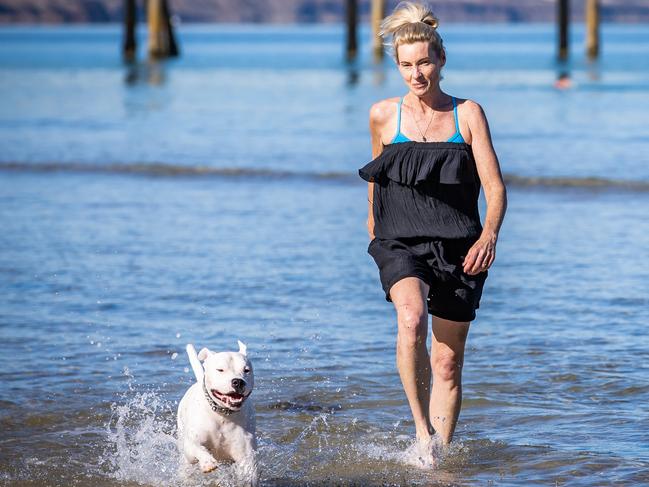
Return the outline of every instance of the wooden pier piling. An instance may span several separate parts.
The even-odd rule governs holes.
[[[168,5],[167,0],[148,0],[147,7],[147,12],[149,35],[148,50],[150,58],[164,58],[178,55],[178,49],[173,32],[173,27],[170,17],[170,11]]]
[[[124,25],[123,48],[123,59],[127,62],[133,62],[136,57],[136,24],[137,20],[136,13],[136,0],[124,0]]]
[[[173,30],[173,25],[171,21],[171,14],[168,3],[168,0],[162,0],[162,16],[164,25],[167,35],[168,47],[168,51],[167,55],[170,57],[175,57],[179,55],[178,47]]]
[[[569,25],[570,9],[569,0],[558,0],[558,7],[557,16],[559,39],[559,43],[558,56],[559,60],[564,61],[568,58],[569,50]]]
[[[379,36],[380,29],[380,25],[385,16],[385,0],[372,0],[371,9],[371,18],[373,42],[373,53],[374,61],[378,63],[382,61],[384,56],[384,49],[382,40]]]
[[[346,56],[348,61],[353,61],[357,55],[357,20],[358,4],[357,0],[346,0],[346,25],[347,29],[346,44]]]
[[[147,0],[147,7],[148,39],[148,52],[150,57],[162,57],[165,47],[163,44],[162,32],[161,5],[161,0]]]
[[[599,25],[600,21],[599,8],[599,0],[587,0],[585,8],[586,8],[585,16],[586,22],[586,53],[589,59],[592,60],[596,59],[599,55]]]

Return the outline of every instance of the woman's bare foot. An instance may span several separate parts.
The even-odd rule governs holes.
[[[409,464],[422,469],[430,469],[435,468],[437,462],[435,453],[436,453],[439,440],[436,435],[429,435],[424,438],[417,436],[416,440],[404,453],[404,460]]]
[[[417,442],[427,442],[431,440],[436,433],[434,429],[431,425],[428,425],[424,427],[416,427],[416,438]]]

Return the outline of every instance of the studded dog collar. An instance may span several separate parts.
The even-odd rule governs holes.
[[[203,381],[203,388],[204,394],[212,410],[221,414],[226,415],[230,415],[237,411],[232,410],[219,405],[212,397],[209,393],[205,383],[205,378]]]

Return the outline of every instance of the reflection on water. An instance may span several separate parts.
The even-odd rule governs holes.
[[[135,85],[143,83],[155,86],[162,85],[166,80],[166,64],[168,61],[154,59],[150,59],[145,62],[138,63],[138,62],[125,63],[126,67],[126,73],[124,78],[126,85]]]
[[[602,72],[601,65],[599,60],[590,60],[587,64],[587,71],[589,80],[595,83],[602,81]]]
[[[578,87],[573,81],[572,73],[574,69],[578,72],[581,71],[581,67],[575,68],[570,61],[558,61],[556,64],[557,75],[554,87],[560,90],[564,90]],[[585,63],[583,69],[585,77],[591,85],[590,88],[594,88],[602,81],[601,68],[601,64],[598,59],[592,60],[588,59]]]
[[[357,67],[354,63],[350,62],[347,66],[347,70],[348,74],[347,82],[348,86],[352,87],[358,84],[360,77],[360,73]]]

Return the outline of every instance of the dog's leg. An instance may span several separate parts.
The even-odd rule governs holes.
[[[207,449],[201,445],[188,442],[185,442],[184,447],[184,452],[187,460],[192,463],[198,462],[202,472],[207,473],[215,470],[218,466],[218,462]]]

